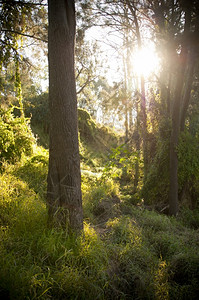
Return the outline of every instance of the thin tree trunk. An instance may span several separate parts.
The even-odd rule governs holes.
[[[176,215],[178,212],[178,163],[177,150],[180,128],[180,124],[181,108],[183,96],[183,90],[185,74],[187,59],[188,52],[186,42],[182,47],[181,53],[179,59],[179,69],[174,98],[172,113],[172,127],[170,141],[170,179],[169,202],[169,215]],[[189,32],[190,22],[190,12],[188,9],[185,14],[185,20],[184,35]]]
[[[171,84],[172,78],[171,71],[171,67],[170,65],[169,72],[168,84],[167,93],[167,101],[166,99],[167,107],[167,115],[170,116],[170,111],[171,107],[170,109],[171,97]]]
[[[74,62],[75,17],[75,10],[74,1],[70,0],[48,0],[49,18],[49,76],[49,96],[50,118],[50,136],[49,159],[48,184],[47,191],[47,201],[49,212],[49,221],[60,224],[67,227],[72,231],[79,232],[83,227],[82,199],[81,192],[81,181],[78,138],[77,115],[77,105],[75,81]]]
[[[186,81],[185,92],[181,114],[180,126],[180,130],[183,131],[184,131],[186,117],[186,113],[190,102],[191,92],[192,85],[194,76],[195,62],[195,54],[191,52],[190,54],[190,58],[188,74]]]
[[[147,135],[147,123],[146,104],[145,85],[145,81],[143,76],[141,76],[140,80],[141,98],[141,102],[142,122],[142,128],[143,146],[143,150],[144,170],[144,180],[146,179],[148,164],[148,154]],[[138,49],[141,50],[142,46],[142,44],[139,26],[138,21],[136,14],[136,10],[134,4],[127,0],[127,4],[134,18],[136,35],[138,45]]]
[[[128,140],[129,130],[128,124],[129,126],[128,115],[128,101],[127,84],[127,74],[126,65],[126,61],[124,57],[124,54],[123,56],[123,60],[124,76],[124,94],[125,100],[124,98],[125,112],[125,142],[129,141]]]
[[[138,101],[136,101],[136,110],[137,114],[136,121],[135,140],[136,149],[137,153],[137,157],[138,159],[136,160],[135,164],[135,168],[134,185],[134,186],[136,190],[138,186],[140,173],[139,168],[139,162],[138,158],[139,159],[140,151],[140,141],[139,128],[140,124],[139,117],[139,108]]]
[[[141,103],[142,121],[142,126],[143,144],[143,151],[144,169],[144,180],[146,179],[148,166],[148,154],[147,137],[147,123],[146,106],[145,88],[145,83],[144,78],[145,77],[141,76]]]

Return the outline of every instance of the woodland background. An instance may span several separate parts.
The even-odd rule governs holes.
[[[168,0],[122,1],[76,1],[76,42],[75,51],[76,89],[78,104],[78,119],[84,219],[84,234],[77,237],[70,235],[60,226],[49,227],[46,199],[48,164],[49,128],[47,48],[48,36],[48,9],[46,1],[0,1],[0,198],[0,295],[5,299],[196,299],[199,291],[199,235],[198,231],[199,221],[199,117],[198,86],[199,36],[199,1]],[[159,69],[147,77],[142,73],[136,73],[131,62],[136,51],[142,49],[149,41],[153,42],[160,59]],[[106,33],[103,42],[109,45],[105,48],[99,40],[100,34],[96,34],[96,41],[90,38],[89,32],[98,32]]]

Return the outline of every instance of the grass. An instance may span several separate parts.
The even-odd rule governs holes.
[[[59,228],[50,229],[47,225],[47,213],[45,200],[48,152],[37,146],[32,156],[25,158],[15,165],[5,164],[0,179],[0,296],[4,299],[120,299],[197,299],[199,291],[199,234],[197,225],[198,215],[196,211],[193,213],[187,210],[183,210],[177,219],[146,210],[140,206],[132,205],[131,196],[123,195],[116,180],[100,176],[98,171],[99,166],[97,160],[91,159],[88,165],[85,159],[82,164],[82,186],[85,221],[83,235],[76,239],[72,236],[68,236],[65,231]]]

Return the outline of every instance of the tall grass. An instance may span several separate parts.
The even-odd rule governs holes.
[[[199,233],[193,226],[193,216],[187,218],[185,212],[177,219],[161,215],[129,204],[128,197],[121,197],[121,192],[118,184],[112,179],[104,180],[91,170],[83,173],[82,189],[85,218],[84,231],[81,236],[77,238],[70,236],[61,228],[48,228],[47,223],[47,213],[45,201],[47,166],[48,157],[47,152],[37,147],[33,155],[14,165],[4,164],[4,171],[0,175],[0,296],[5,299],[119,299],[197,299],[199,282]]]

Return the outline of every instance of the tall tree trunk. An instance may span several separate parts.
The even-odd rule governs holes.
[[[75,20],[75,6],[73,0],[48,0],[49,26],[49,36],[48,40],[49,60],[49,96],[50,118],[50,135],[49,158],[48,184],[47,191],[47,201],[49,212],[49,220],[67,227],[74,232],[82,231],[83,225],[82,199],[81,192],[81,181],[78,137],[77,114],[77,105],[75,81],[74,60]]]
[[[129,133],[129,125],[128,116],[129,118],[128,111],[128,100],[127,83],[127,72],[126,67],[127,69],[126,63],[126,61],[123,54],[123,60],[124,76],[124,97],[125,113],[125,141],[127,144]]]
[[[144,76],[141,76],[140,81],[141,99],[141,103],[142,123],[142,130],[143,146],[143,150],[144,170],[144,180],[146,179],[148,164],[148,154],[147,135],[147,123],[146,104],[145,85],[145,83]],[[138,47],[139,50],[141,50],[142,46],[141,36],[140,34],[140,30],[136,13],[135,3],[128,0],[126,0],[126,2],[133,16],[135,25],[135,29]]]
[[[171,71],[171,67],[170,65],[169,72],[168,85],[167,92],[167,96],[166,100],[167,106],[167,115],[170,116],[170,111],[171,107],[170,109],[171,97],[171,88],[172,78]]]
[[[132,106],[132,84],[133,80],[132,75],[132,68],[130,58],[131,55],[130,46],[132,42],[130,39],[130,36],[129,29],[127,26],[126,33],[126,48],[127,46],[126,53],[126,71],[127,79],[128,103],[128,127],[130,135],[132,132],[133,123]]]
[[[143,145],[143,151],[144,169],[144,180],[146,179],[148,166],[148,153],[147,136],[147,122],[146,105],[145,88],[145,81],[143,76],[141,76],[141,103],[142,121],[142,127]]]
[[[187,43],[184,41],[179,59],[179,64],[178,75],[175,92],[174,97],[172,113],[172,125],[170,141],[170,179],[169,202],[169,215],[176,215],[178,212],[178,163],[177,150],[180,128],[180,121],[182,105],[183,95],[183,91],[185,75],[187,60],[188,51],[187,47]],[[191,16],[189,9],[185,13],[184,38],[188,34],[190,26]]]
[[[135,139],[135,143],[136,147],[137,157],[138,158],[135,163],[135,168],[134,185],[135,189],[139,188],[138,187],[140,173],[139,168],[140,149],[140,140],[139,129],[140,125],[139,114],[139,109],[138,100],[137,98],[136,105],[136,114],[137,112],[136,120],[135,135],[134,133]]]
[[[184,79],[185,68],[186,54],[188,53],[183,53],[184,51],[182,50],[180,61],[179,73],[178,77],[174,96],[174,100],[172,114],[172,123],[170,141],[170,176],[169,205],[169,214],[172,215],[176,215],[178,212],[178,163],[177,150],[180,128],[180,117],[181,113],[180,109],[182,100],[183,87]]]

